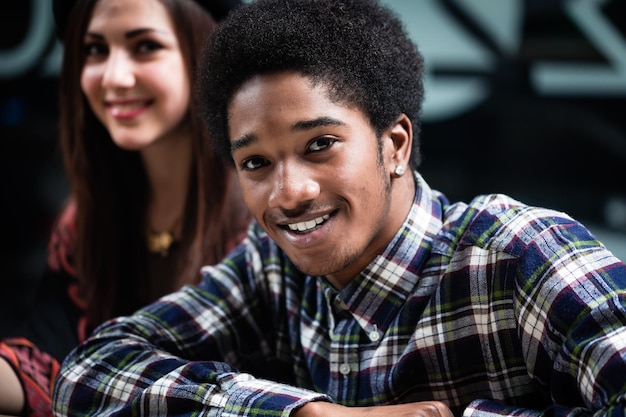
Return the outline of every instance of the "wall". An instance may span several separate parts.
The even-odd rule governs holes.
[[[568,212],[583,221],[619,256],[626,260],[626,189],[623,170],[626,165],[626,63],[625,2],[621,0],[385,0],[401,15],[426,58],[428,72],[422,141],[425,160],[421,170],[430,183],[454,200],[466,200],[478,193],[505,192],[528,203],[544,205]],[[0,3],[0,113],[2,220],[3,299],[0,303],[0,335],[26,310],[45,263],[45,248],[48,231],[67,190],[57,151],[57,79],[62,48],[54,37],[49,0]]]

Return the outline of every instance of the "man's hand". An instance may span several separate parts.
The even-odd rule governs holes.
[[[428,401],[394,405],[365,407],[347,407],[331,403],[321,402],[311,402],[307,404],[293,413],[291,417],[330,417],[334,416],[341,417],[386,417],[390,416],[399,417],[453,417],[452,413],[446,405],[437,401]]]

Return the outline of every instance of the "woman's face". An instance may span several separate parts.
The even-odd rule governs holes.
[[[86,58],[81,75],[81,87],[94,113],[107,129],[116,144],[124,150],[141,150],[158,141],[171,140],[186,132],[187,127],[186,118],[190,100],[190,82],[174,27],[166,9],[158,0],[99,0],[96,4],[84,38]]]

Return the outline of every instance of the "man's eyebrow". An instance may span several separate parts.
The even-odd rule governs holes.
[[[252,135],[244,135],[234,140],[233,141],[230,148],[231,154],[238,150],[242,148],[250,145],[257,141],[257,140],[256,136]]]
[[[298,131],[308,130],[324,126],[343,126],[345,123],[337,119],[330,117],[321,117],[315,119],[300,121],[293,124],[291,130]],[[240,149],[255,143],[259,139],[253,135],[244,135],[232,141],[230,149],[231,150],[231,154]]]
[[[292,126],[292,130],[307,130],[323,126],[341,126],[345,125],[345,123],[337,119],[330,117],[321,117],[314,119],[297,122]]]

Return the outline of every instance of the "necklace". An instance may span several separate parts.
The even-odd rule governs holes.
[[[149,229],[146,234],[146,241],[147,247],[149,252],[153,253],[157,253],[166,258],[169,254],[169,250],[171,246],[174,242],[174,237],[172,233],[168,231],[156,232]]]

